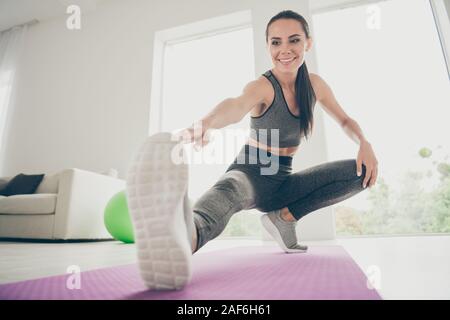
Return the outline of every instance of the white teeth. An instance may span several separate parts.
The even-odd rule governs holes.
[[[290,59],[285,60],[283,59],[279,59],[280,62],[284,64],[288,64],[289,63],[295,59],[295,57]]]

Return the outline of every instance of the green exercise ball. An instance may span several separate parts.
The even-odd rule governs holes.
[[[108,202],[105,208],[104,213],[104,223],[108,231],[114,239],[121,241],[125,243],[134,243],[134,235],[133,228],[128,209],[126,195],[125,191],[121,191],[114,195]]]

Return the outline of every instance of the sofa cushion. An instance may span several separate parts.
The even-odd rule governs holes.
[[[9,196],[21,194],[30,194],[34,193],[38,186],[41,182],[45,174],[29,175],[23,174],[21,173],[16,176],[8,182],[8,183],[1,192],[0,195]]]
[[[50,175],[45,175],[42,181],[39,185],[35,192],[36,194],[47,193],[58,193],[59,175],[60,174],[54,174]]]
[[[56,204],[57,194],[29,194],[27,195],[16,195],[5,197],[7,196],[0,196],[0,214],[54,214],[56,208]]]

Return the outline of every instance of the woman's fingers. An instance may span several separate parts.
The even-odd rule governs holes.
[[[359,157],[356,162],[357,171],[357,175],[360,176],[362,173],[362,161]]]
[[[175,135],[178,140],[179,141],[183,143],[189,143],[193,141],[193,136],[191,132],[190,133],[190,128],[187,128],[175,133]]]
[[[367,185],[372,176],[373,172],[373,166],[371,165],[366,165],[366,171],[365,176],[363,182],[363,188],[366,188]]]
[[[377,167],[375,167],[373,172],[372,177],[370,181],[370,186],[371,188],[374,184],[375,185],[377,178],[378,174],[378,170]]]
[[[366,165],[366,173],[363,182],[363,188],[367,188],[365,187],[368,186],[370,187],[374,185],[376,181],[378,173],[378,170],[376,165]]]
[[[193,143],[191,142],[197,143],[202,140],[202,132],[198,131],[200,130],[196,130],[192,127],[190,127],[185,129],[184,129],[178,133],[177,134],[182,142],[185,143]]]

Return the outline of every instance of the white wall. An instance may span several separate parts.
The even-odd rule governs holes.
[[[71,31],[65,27],[65,17],[44,21],[30,27],[18,75],[17,99],[7,132],[7,139],[1,175],[13,175],[19,172],[50,173],[69,167],[75,167],[95,171],[118,168],[120,177],[124,177],[128,161],[138,146],[148,134],[152,79],[153,36],[156,31],[212,17],[250,9],[252,13],[255,39],[254,46],[256,54],[255,63],[256,77],[272,67],[265,45],[265,28],[268,21],[273,15],[284,9],[291,9],[300,13],[312,24],[307,0],[275,0],[271,1],[249,0],[232,1],[226,0],[192,0],[188,1],[170,0],[112,0],[98,5],[96,11],[82,14],[82,29]],[[326,153],[321,110],[316,107],[315,131],[311,141],[302,145],[294,162],[294,171],[326,161]],[[329,238],[334,237],[333,221],[330,207],[301,220],[302,239]],[[317,69],[314,50],[307,58],[309,68],[312,73]]]

